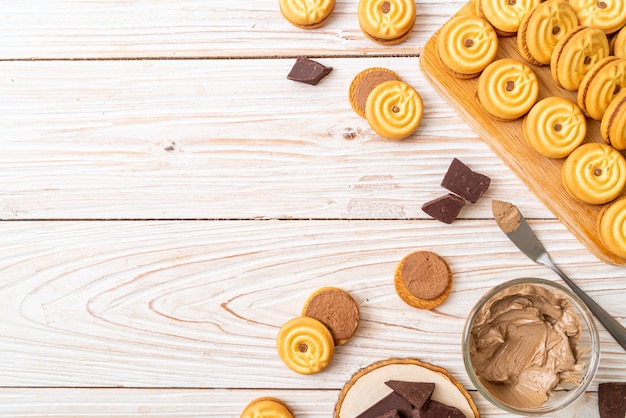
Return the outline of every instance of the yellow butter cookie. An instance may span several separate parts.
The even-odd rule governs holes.
[[[586,134],[586,119],[579,107],[573,102],[561,97],[554,96],[543,99],[536,103],[525,118],[523,124],[523,135],[530,146],[541,155],[551,158],[562,158],[567,156],[582,143]]]
[[[608,107],[601,121],[600,130],[603,140],[608,144],[619,150],[626,150],[626,89],[623,89],[613,100]]]
[[[281,12],[287,21],[297,27],[304,29],[312,29],[317,28],[325,24],[333,12],[335,5],[335,0],[279,0],[279,5]]]
[[[578,104],[586,115],[596,120],[601,120],[606,110],[615,97],[621,90],[626,88],[626,58],[620,58],[613,56],[609,56],[598,62],[583,78],[580,84],[578,92]]]
[[[359,0],[357,15],[361,30],[367,37],[375,42],[386,45],[392,45],[402,42],[411,32],[416,20],[416,9],[414,0]]]
[[[468,79],[478,76],[482,70],[495,59],[498,49],[498,37],[494,29],[485,19],[475,16],[465,16],[452,17],[441,29],[437,41],[437,47],[438,55],[445,66],[456,78]]]
[[[291,369],[296,372],[302,374],[313,374],[323,371],[330,363],[334,355],[334,343],[333,338],[330,332],[323,323],[313,318],[307,317],[298,317],[289,321],[282,326],[278,334],[276,341],[278,353],[283,362]]]
[[[558,86],[571,91],[576,91],[585,75],[596,63],[609,55],[609,44],[605,33],[601,30],[597,28],[591,28],[580,26],[571,31],[557,42],[552,54],[550,64],[551,74],[554,81]]]
[[[614,202],[605,206],[600,212],[598,216],[597,229],[600,240],[607,249],[616,255],[626,258],[626,198],[620,198]]]
[[[367,99],[366,106],[366,118],[370,126],[376,133],[385,138],[392,139],[403,139],[409,136],[416,130],[420,123],[423,115],[424,108],[421,96],[414,88],[404,82],[391,80],[380,84],[372,90]]]
[[[499,119],[506,120],[516,120],[528,112],[537,100],[539,88],[538,80],[534,71],[526,64],[518,60],[510,58],[495,60],[483,71],[478,80],[477,93],[480,103],[489,114]]]
[[[565,190],[573,197],[583,202],[591,204],[604,204],[618,197],[626,184],[626,160],[620,152],[608,145],[601,143],[588,143],[580,146],[568,156],[562,168],[562,179]]]
[[[517,34],[521,22],[525,14],[527,13],[539,4],[541,0],[476,0],[476,9],[477,15],[487,20],[494,28],[499,36],[513,36]]]
[[[620,58],[626,58],[626,26],[621,29],[618,33],[613,36],[610,42],[611,54],[616,56]]]
[[[550,63],[552,52],[557,42],[569,32],[578,26],[578,19],[574,10],[566,0],[548,0],[543,3],[541,3],[525,15],[519,27],[517,39],[518,49],[523,58],[529,62],[536,65],[549,65]]]
[[[294,415],[287,405],[282,401],[276,398],[268,397],[261,397],[250,402],[244,409],[239,418],[294,418]]]
[[[589,27],[594,27],[603,30],[606,34],[610,34],[622,28],[626,23],[626,0],[569,0],[569,2],[576,12],[580,24]]]

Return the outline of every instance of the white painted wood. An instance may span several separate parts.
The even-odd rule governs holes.
[[[434,31],[466,2],[456,0],[451,2],[417,1],[417,19],[413,32],[405,42],[391,47],[377,44],[365,38],[359,27],[357,15],[357,0],[338,0],[334,11],[327,25],[312,31],[294,27],[283,18],[276,0],[168,0],[148,1],[126,0],[21,0],[16,2],[4,1],[0,3],[1,32],[0,41],[1,58],[9,59],[90,58],[139,58],[153,57],[176,58],[219,57],[267,57],[304,55],[319,56],[416,55]]]
[[[475,170],[493,178],[491,191],[476,205],[468,205],[460,216],[467,218],[491,218],[490,197],[522,203],[526,217],[553,217],[542,205],[429,85],[418,69],[418,58],[320,59],[335,69],[316,87],[285,79],[295,60],[88,61],[0,62],[0,137],[3,143],[0,158],[0,217],[4,219],[204,218],[290,218],[389,219],[428,218],[420,209],[423,203],[447,193],[439,184],[453,157],[458,157]],[[382,139],[350,107],[347,90],[356,73],[373,66],[389,67],[420,91],[427,106],[422,124],[414,136],[401,142]]]

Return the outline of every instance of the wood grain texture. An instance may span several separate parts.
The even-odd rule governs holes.
[[[482,107],[476,97],[478,78],[463,80],[454,77],[447,72],[436,51],[438,31],[428,42],[420,59],[421,67],[425,74],[473,128],[508,166],[518,175],[539,198],[587,247],[594,254],[604,261],[619,265],[626,265],[626,260],[608,251],[601,242],[596,230],[597,216],[604,205],[590,205],[571,197],[564,189],[561,179],[561,170],[564,159],[549,159],[534,151],[527,143],[522,132],[523,118],[512,121],[501,121],[490,116]],[[538,101],[547,97],[560,96],[577,104],[576,93],[559,88],[553,81],[549,66],[531,66],[537,76],[540,85]],[[515,37],[499,38],[498,53],[496,59],[511,58],[524,62],[518,51]],[[600,134],[599,123],[588,118],[585,142],[603,142]],[[475,15],[475,2],[471,1],[459,11],[457,15]]]
[[[421,0],[417,2],[417,19],[413,32],[404,43],[391,47],[379,45],[365,38],[359,27],[357,16],[357,0],[338,0],[334,11],[327,25],[314,30],[305,30],[294,27],[285,20],[279,10],[278,0],[171,0],[149,1],[119,0],[65,1],[26,0],[17,2],[4,2],[0,7],[3,34],[0,38],[1,59],[55,59],[166,58],[271,57],[309,55],[318,56],[416,55],[435,29],[447,19],[451,11],[460,8],[464,2],[454,1],[445,3]]]
[[[165,219],[281,218],[384,219],[428,218],[421,210],[421,205],[447,192],[439,185],[453,157],[458,157],[475,170],[493,178],[492,189],[478,205],[467,205],[460,216],[466,218],[491,218],[490,197],[521,202],[525,215],[531,217],[553,216],[479,138],[423,77],[418,68],[418,58],[320,59],[335,69],[316,87],[286,80],[294,59],[251,60],[105,61],[0,62],[0,136],[4,150],[0,156],[0,219]],[[348,100],[348,86],[358,72],[373,65],[390,68],[419,90],[427,107],[423,121],[415,136],[401,142],[379,138],[362,118],[353,113]]]

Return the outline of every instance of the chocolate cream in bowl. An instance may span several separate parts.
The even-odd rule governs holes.
[[[576,346],[582,332],[579,319],[570,303],[566,299],[551,291],[540,286],[529,284],[520,284],[499,292],[478,311],[470,333],[470,355],[474,371],[485,387],[495,398],[508,405],[519,408],[535,408],[543,404],[557,386],[578,385],[583,366],[579,363],[580,353]]]

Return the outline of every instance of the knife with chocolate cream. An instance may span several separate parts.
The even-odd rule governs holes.
[[[510,203],[497,200],[492,200],[492,211],[497,224],[500,228],[515,245],[527,256],[536,263],[548,267],[561,277],[561,278],[588,307],[600,322],[622,347],[626,350],[626,329],[614,318],[609,314],[588,295],[581,289],[564,273],[555,265],[551,258],[534,233],[517,207]]]

